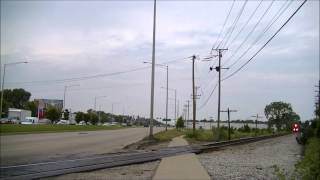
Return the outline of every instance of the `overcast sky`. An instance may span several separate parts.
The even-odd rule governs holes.
[[[114,103],[114,113],[149,116],[151,67],[141,62],[151,60],[152,46],[153,1],[147,1],[5,1],[1,0],[1,63],[7,63],[28,60],[28,64],[14,65],[7,68],[5,83],[5,88],[24,88],[32,93],[32,98],[63,99],[64,86],[77,84],[81,86],[67,88],[66,106],[73,111],[85,111],[94,106],[94,96],[108,96],[97,100],[97,109],[111,112],[111,104]],[[209,66],[216,63],[216,57],[210,62],[200,60],[209,56],[213,43],[222,41],[228,51],[223,52],[222,63],[226,68],[236,62],[229,70],[224,70],[222,77],[226,77],[242,65],[261,47],[298,7],[303,1],[264,1],[259,5],[260,1],[249,1],[244,5],[245,1],[236,1],[223,29],[223,24],[234,1],[158,1],[157,6],[156,63],[169,63],[169,88],[176,89],[181,115],[183,106],[190,97],[192,91],[191,76],[191,62],[189,57],[195,54],[201,59],[195,63],[196,83],[199,88],[198,110],[197,119],[217,117],[217,90],[214,91],[208,102],[204,105],[217,81],[217,71],[209,71]],[[275,100],[291,103],[294,110],[305,120],[313,117],[316,85],[319,79],[319,1],[308,1],[294,17],[264,49],[246,66],[238,73],[229,79],[222,82],[222,109],[229,107],[239,111],[232,114],[232,119],[247,119],[257,113],[264,116],[264,107]],[[160,88],[166,86],[166,70],[157,66],[155,86],[155,117],[165,117],[165,90]],[[141,67],[147,68],[131,72],[83,80],[55,82],[50,80],[74,78],[134,70]],[[169,118],[174,118],[174,92],[169,91]],[[281,8],[285,10],[263,35],[261,34]],[[236,24],[232,26],[242,7],[245,7]],[[248,20],[258,6],[252,19]],[[226,114],[222,114],[222,119],[226,119]],[[257,23],[265,12],[263,18]]]

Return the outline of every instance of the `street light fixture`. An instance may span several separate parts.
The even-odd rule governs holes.
[[[6,66],[21,64],[25,64],[29,62],[25,61],[22,61],[24,62],[17,62],[9,63],[5,63],[3,67],[4,68],[3,73],[2,81],[1,86],[1,96],[0,111],[0,119],[2,116],[2,114],[3,110],[2,112],[3,108],[2,110],[3,104],[3,96],[4,84],[5,78]],[[0,63],[0,69],[2,68]]]
[[[165,129],[167,132],[167,128],[168,114],[168,65],[162,64],[155,64],[153,65],[159,66],[165,68],[166,68],[167,76],[167,80],[166,85],[167,83],[166,88],[167,88],[166,93],[166,124]],[[143,63],[146,63],[151,64],[153,63],[144,61]]]

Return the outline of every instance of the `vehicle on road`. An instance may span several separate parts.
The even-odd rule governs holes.
[[[70,124],[69,120],[62,120],[61,118],[61,120],[57,122],[57,124],[61,124],[65,125]]]
[[[21,123],[22,124],[38,124],[39,120],[37,117],[26,117],[25,119],[21,120],[20,124]]]

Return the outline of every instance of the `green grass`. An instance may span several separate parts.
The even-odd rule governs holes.
[[[297,162],[296,168],[301,175],[302,175],[302,179],[320,179],[320,138],[314,137],[309,139],[308,138],[308,143],[306,144],[304,152],[304,156],[302,160],[298,163]]]
[[[285,180],[286,178],[283,172],[277,165],[273,165],[272,167],[274,168],[275,173],[279,180]]]
[[[124,127],[116,126],[104,126],[84,125],[51,125],[53,124],[47,125],[31,125],[11,124],[1,124],[0,127],[0,135],[22,134],[41,133],[63,132],[78,131],[87,131],[106,130],[110,130],[122,128]]]
[[[183,130],[171,129],[167,131],[164,131],[154,134],[154,138],[155,140],[160,142],[169,141],[173,139],[175,137],[179,136],[184,135],[184,131]]]
[[[195,131],[195,135],[192,130],[193,129],[189,129],[185,131],[186,136],[185,137],[189,142],[194,143],[199,142],[214,141],[218,139],[218,131],[215,127],[213,130],[203,129],[198,129]],[[232,129],[230,134],[230,138],[233,139],[237,139],[247,137],[254,137],[255,135],[255,131],[251,130],[250,132],[244,132],[234,129]],[[220,130],[220,141],[228,140],[228,129],[224,127],[223,126]],[[266,135],[268,135],[273,134],[265,130],[258,130],[257,135],[257,136]]]

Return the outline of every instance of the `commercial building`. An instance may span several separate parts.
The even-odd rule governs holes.
[[[62,110],[63,108],[63,100],[53,99],[34,99],[34,100],[38,105],[38,118],[44,118],[46,109],[48,109],[50,107],[54,107],[58,109],[58,110]]]

